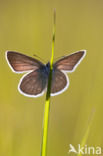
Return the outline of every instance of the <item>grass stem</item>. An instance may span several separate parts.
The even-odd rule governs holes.
[[[55,35],[55,28],[56,16],[56,12],[54,9],[54,18],[53,31],[52,46],[52,53],[50,63],[50,69],[48,81],[48,84],[46,96],[45,107],[44,114],[43,129],[42,139],[41,150],[40,156],[46,156],[47,154],[47,145],[48,131],[49,118],[50,110],[50,95],[51,89],[52,75],[53,64],[54,52]]]
[[[92,111],[90,115],[87,127],[83,137],[80,145],[82,146],[80,147],[84,147],[86,143],[89,136],[90,130],[91,125],[93,121],[95,110],[96,109],[92,109]],[[78,153],[77,156],[82,156],[82,153]]]

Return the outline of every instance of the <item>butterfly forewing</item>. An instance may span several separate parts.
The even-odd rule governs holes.
[[[79,51],[70,55],[66,56],[62,58],[56,62],[55,61],[54,67],[60,70],[69,71],[73,71],[77,66],[83,58],[85,55],[85,50],[83,51]]]
[[[40,66],[44,66],[41,62],[36,59],[25,55],[20,53],[11,51],[7,51],[6,56],[8,62],[10,66],[14,72],[23,72],[31,70],[35,70],[40,68]]]
[[[25,74],[21,80],[20,79],[19,87],[19,91],[23,94],[29,96],[35,96],[33,97],[39,96],[43,93],[45,88],[47,84],[47,76],[46,78],[44,74],[39,71],[41,70],[36,69],[38,70],[36,70],[32,72],[31,72],[25,76]]]

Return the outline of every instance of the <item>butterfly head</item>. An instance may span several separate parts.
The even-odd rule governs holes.
[[[45,75],[46,79],[49,75],[50,69],[50,62],[49,62],[43,66],[42,65],[39,69],[40,73],[43,73],[41,74]]]
[[[46,65],[47,68],[50,69],[50,63],[49,61]]]
[[[47,68],[45,68],[47,73],[48,74],[49,74],[50,68],[50,62],[48,62],[45,67]]]

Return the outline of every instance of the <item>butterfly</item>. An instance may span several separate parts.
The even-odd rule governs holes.
[[[42,96],[46,89],[47,89],[49,72],[50,72],[50,62],[49,62],[46,64],[44,64],[40,61],[36,59],[26,55],[22,54],[18,52],[12,51],[7,51],[6,54],[6,59],[8,64],[14,73],[23,73],[27,72],[20,80],[18,87],[19,92],[24,95],[26,96],[33,97],[37,97]],[[77,52],[76,52],[66,56],[62,57],[53,64],[52,78],[51,87],[51,95],[54,96],[60,94],[66,90],[68,88],[69,84],[69,80],[67,75],[66,72],[73,72],[83,59],[84,58],[86,54],[86,50],[82,50]]]

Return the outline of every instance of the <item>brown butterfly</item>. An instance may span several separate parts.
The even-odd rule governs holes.
[[[20,93],[26,96],[33,97],[38,97],[42,95],[44,95],[43,94],[47,88],[49,71],[50,71],[50,63],[44,64],[38,60],[34,58],[27,56],[18,52],[11,51],[7,51],[6,54],[6,59],[9,65],[13,72],[18,73],[22,73],[27,72],[21,79],[18,86],[18,91],[19,89]],[[84,58],[86,54],[86,50],[82,50],[71,54],[67,56],[65,56],[56,61],[53,65],[52,79],[51,94],[53,96],[60,94],[66,90],[68,88],[69,84],[69,80],[67,75],[66,72],[73,72],[83,59]]]

